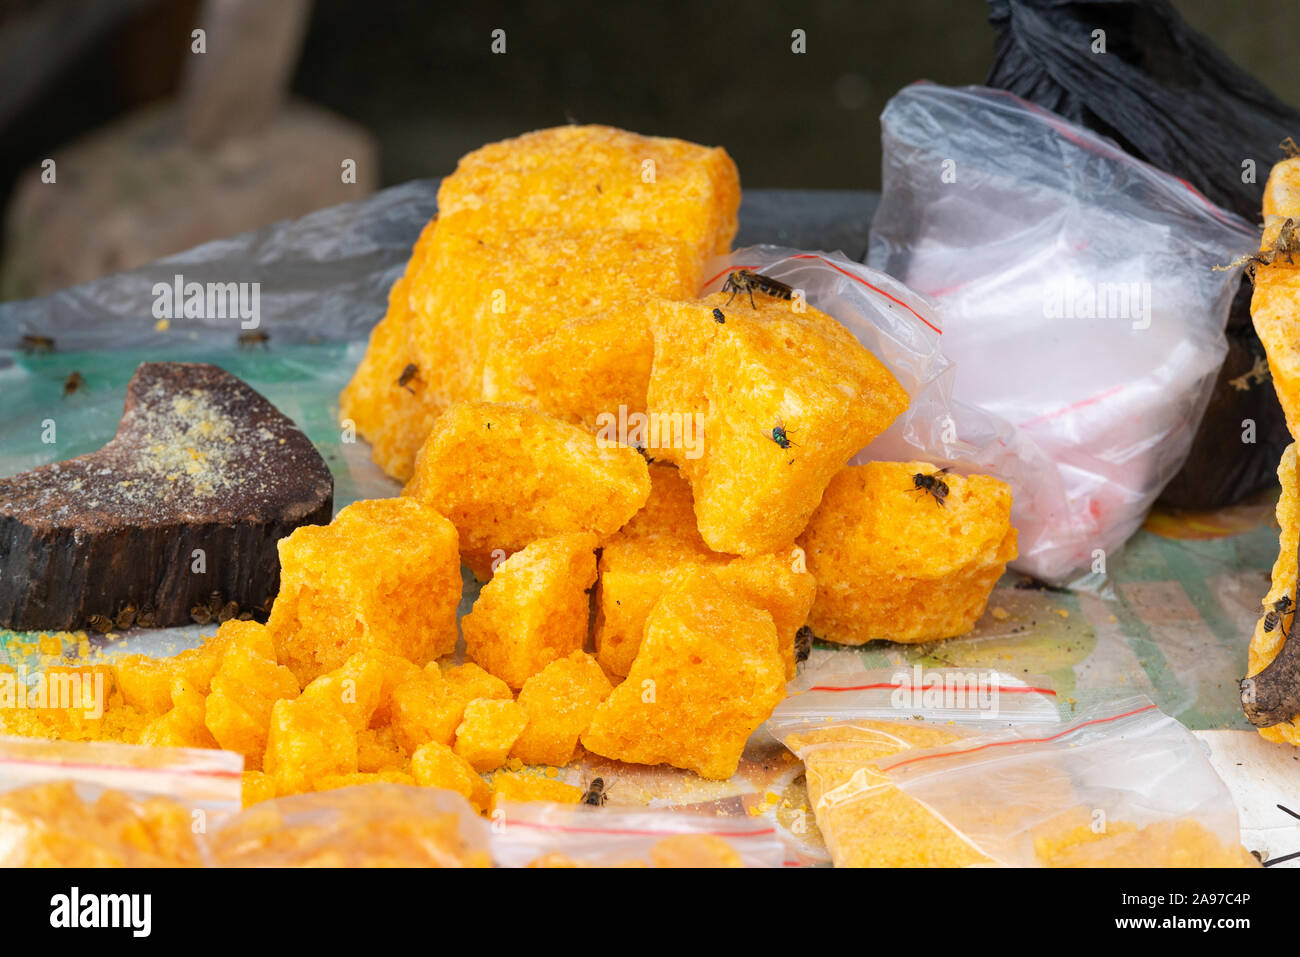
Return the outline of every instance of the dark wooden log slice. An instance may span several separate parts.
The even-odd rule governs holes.
[[[333,480],[325,462],[299,428],[249,385],[213,365],[190,363],[144,363],[137,370],[128,387],[124,412],[114,439],[95,453],[44,466],[0,481],[0,626],[19,630],[79,628],[134,608],[159,627],[189,623],[195,606],[220,607],[232,602],[261,619],[279,587],[278,540],[302,525],[329,523],[333,513]]]

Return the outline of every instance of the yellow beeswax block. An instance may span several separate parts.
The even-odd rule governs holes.
[[[753,308],[746,302],[729,308],[722,293],[691,303],[658,302],[648,311],[657,344],[647,400],[649,417],[703,414],[703,443],[656,450],[656,455],[679,465],[691,482],[698,526],[705,542],[716,551],[748,556],[787,550],[809,520],[831,478],[853,456],[887,428],[907,406],[908,396],[886,367],[833,318],[806,305],[760,296]],[[726,323],[715,322],[713,309],[726,307]]]
[[[525,681],[516,701],[527,717],[526,727],[513,744],[512,756],[529,765],[565,766],[574,758],[581,734],[586,730],[597,707],[612,692],[612,685],[594,658],[581,651],[575,651],[571,655],[553,662]]]
[[[590,607],[589,590],[596,581],[596,535],[584,532],[551,537],[533,542],[500,564],[489,582],[485,584],[470,614],[461,621],[467,656],[514,689],[522,688],[526,680],[554,661],[581,649],[587,639]]]
[[[942,475],[949,492],[942,502],[914,485],[914,475],[935,473],[935,467],[925,462],[875,462],[843,469],[833,479],[818,510],[799,541],[818,588],[808,623],[818,637],[843,644],[858,645],[871,641],[922,642],[965,634],[974,626],[1007,562],[1016,556],[1016,531],[1010,526],[1011,490],[1003,481],[987,476]]]
[[[302,526],[280,542],[281,582],[269,623],[279,658],[303,683],[344,664],[352,655],[364,650],[394,653],[420,665],[454,650],[457,638],[456,615],[461,586],[457,534],[452,522],[412,498],[398,498],[358,501],[339,512],[328,526]]]
[[[771,615],[741,602],[709,572],[701,569],[682,574],[661,598],[649,616],[641,646],[625,681],[599,706],[581,741],[585,748],[604,757],[640,764],[669,764],[694,771],[707,779],[725,779],[735,773],[746,741],[784,696],[785,672]]]
[[[620,528],[644,503],[651,490],[645,461],[635,450],[623,447],[602,447],[591,433],[537,412],[498,405],[475,403],[453,406],[439,420],[417,460],[415,475],[403,492],[446,515],[459,531],[462,560],[481,578],[489,577],[494,558],[507,557],[535,540],[571,532],[590,532],[602,539]]]
[[[463,758],[479,773],[492,771],[504,764],[512,747],[527,723],[527,716],[514,700],[476,699],[467,703],[462,720],[456,731],[454,752]]]

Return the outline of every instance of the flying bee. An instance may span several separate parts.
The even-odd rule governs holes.
[[[750,270],[737,270],[730,273],[722,288],[721,292],[731,292],[731,297],[725,304],[729,306],[737,294],[748,293],[753,309],[757,308],[752,294],[756,291],[774,298],[790,300],[794,291],[792,287],[772,278]]]
[[[794,643],[796,663],[803,663],[810,655],[814,638],[812,628],[804,624],[796,633]]]
[[[79,372],[73,371],[65,380],[63,388],[63,394],[65,397],[74,393],[85,386],[85,380]]]
[[[88,618],[88,624],[91,629],[100,633],[107,633],[113,630],[114,626],[114,620],[107,615],[98,614],[92,615]]]
[[[602,777],[597,777],[592,779],[581,799],[581,803],[585,805],[600,807],[607,804],[608,790]]]
[[[1273,603],[1270,610],[1265,616],[1263,624],[1263,632],[1268,633],[1280,628],[1284,638],[1288,637],[1286,630],[1282,625],[1282,617],[1291,611],[1293,603],[1289,595],[1284,595]]]
[[[55,342],[53,338],[44,335],[26,334],[21,337],[19,345],[24,352],[31,354],[48,354],[55,351]]]
[[[712,311],[712,316],[716,323],[721,324],[725,324],[725,315],[720,308],[715,307]]]
[[[129,630],[135,622],[137,615],[137,610],[133,603],[127,602],[118,612],[114,620],[117,629],[122,631]]]
[[[267,332],[260,330],[253,330],[251,331],[241,332],[238,337],[238,343],[241,349],[246,349],[258,347],[267,348],[269,343],[270,336]]]
[[[396,382],[399,387],[407,389],[411,394],[415,394],[415,390],[408,384],[418,375],[418,366],[414,363],[409,363],[404,368]]]
[[[917,473],[913,475],[914,491],[920,491],[932,496],[940,507],[944,506],[945,500],[949,493],[949,487],[940,477],[949,471],[947,466],[935,472],[927,474],[923,473]]]

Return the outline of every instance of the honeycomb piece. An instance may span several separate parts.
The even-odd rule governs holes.
[[[276,797],[276,779],[263,771],[244,771],[241,780],[242,806],[246,808],[256,804]]]
[[[274,657],[266,655],[267,642],[233,644],[223,657],[219,668],[212,678],[210,692],[205,701],[204,723],[214,739],[226,750],[236,751],[244,755],[246,769],[261,770],[274,705],[278,700],[295,698],[299,692],[298,681],[290,670],[277,664]]]
[[[312,707],[310,702],[280,700],[273,707],[264,761],[264,770],[276,779],[277,793],[282,796],[313,790],[315,780],[325,777],[356,773],[358,769],[357,734],[346,718],[331,710]]]
[[[935,473],[935,466],[922,462],[895,463],[877,462],[845,468],[834,477],[816,514],[799,541],[806,554],[807,567],[817,581],[817,594],[808,622],[817,637],[854,646],[875,640],[915,643],[963,635],[974,626],[1007,562],[1016,556],[1016,531],[1010,526],[1011,493],[1007,484],[988,476],[942,476],[950,491],[942,504],[914,486],[913,475]]]
[[[490,790],[487,783],[466,760],[444,744],[430,741],[417,748],[411,757],[411,773],[419,786],[442,788],[457,792],[464,796],[475,810],[482,814],[487,809],[490,799]]]
[[[351,380],[339,396],[341,424],[354,423],[357,433],[372,445],[372,458],[387,475],[404,482],[410,478],[416,454],[443,408],[416,366],[413,374],[403,377],[413,360],[409,342],[410,328],[415,319],[410,307],[410,283],[429,254],[437,221],[436,217],[423,228],[405,271],[390,290],[387,313],[372,331],[367,349]]]
[[[645,461],[635,450],[623,447],[602,448],[591,433],[536,412],[489,404],[473,403],[451,407],[438,421],[417,462],[415,476],[403,492],[447,515],[459,531],[462,559],[482,580],[490,576],[493,558],[507,556],[536,540],[570,532],[588,531],[603,539],[624,524],[644,503],[651,490]]]
[[[432,742],[450,746],[461,721],[467,701],[457,689],[451,686],[435,668],[430,668],[418,676],[402,684],[394,691],[391,704],[391,721],[397,744],[409,755],[425,743]]]
[[[650,866],[657,868],[741,868],[745,866],[738,852],[722,837],[710,834],[679,834],[658,841],[649,849]]]
[[[785,677],[771,614],[742,603],[708,571],[695,569],[681,575],[658,602],[648,618],[641,647],[627,677],[598,708],[581,741],[584,747],[602,756],[637,764],[669,764],[694,771],[704,778],[723,780],[735,773],[746,741],[784,696]]]
[[[471,613],[461,620],[467,655],[513,689],[520,689],[527,679],[552,662],[582,648],[588,635],[590,606],[589,589],[596,583],[596,535],[581,532],[541,539],[530,544],[500,564],[489,582],[484,585]]]
[[[364,651],[352,656],[342,666],[311,681],[301,692],[300,699],[313,707],[332,710],[345,718],[358,733],[369,727],[375,710],[381,701],[387,665],[380,655]]]
[[[208,639],[198,648],[185,651],[170,657],[162,658],[140,654],[122,657],[113,662],[114,683],[122,695],[124,703],[147,715],[160,715],[172,706],[171,693],[173,682],[181,677],[202,694],[208,694],[211,680],[227,650],[234,645],[249,647],[266,657],[274,659],[274,646],[269,634],[259,622],[232,619],[221,624],[216,634]]]
[[[527,724],[526,714],[516,702],[496,699],[475,699],[466,704],[462,720],[455,733],[454,753],[465,759],[479,774],[492,771],[504,764],[512,747]]]
[[[630,423],[636,414],[644,414],[654,353],[654,339],[637,306],[614,309],[597,315],[576,317],[566,321],[545,338],[523,350],[518,361],[521,381],[526,384],[526,403],[557,418],[597,431],[607,423],[617,423],[620,409],[625,410]]]
[[[710,148],[675,139],[643,136],[609,127],[572,125],[542,130],[484,146],[464,156],[453,173],[442,181],[438,197],[439,210],[445,215],[463,211],[483,211],[506,223],[521,226],[550,226],[584,230],[610,228],[650,230],[688,242],[699,261],[727,252],[736,232],[740,193],[739,175],[734,162],[722,148]]]
[[[461,591],[457,535],[451,522],[413,499],[399,498],[358,501],[339,512],[329,526],[304,526],[280,541],[281,585],[269,622],[279,657],[304,683],[343,665],[353,654],[366,650],[398,654],[420,665],[454,650],[457,638],[456,613]]]
[[[586,730],[597,707],[612,692],[612,685],[595,659],[580,650],[553,662],[525,682],[516,701],[527,717],[527,725],[512,747],[512,756],[529,765],[564,766],[574,759],[581,734]]]
[[[889,371],[838,322],[813,308],[760,296],[754,309],[747,302],[726,306],[727,296],[718,294],[693,303],[658,302],[649,312],[657,345],[648,396],[649,417],[703,414],[704,443],[657,450],[657,455],[680,466],[692,483],[697,521],[703,539],[713,550],[748,556],[786,550],[808,522],[833,474],[893,422],[908,404],[908,396]],[[725,308],[728,321],[716,323],[713,308]]]
[[[1277,472],[1282,490],[1276,508],[1276,520],[1279,527],[1279,551],[1271,575],[1271,584],[1266,596],[1249,647],[1247,675],[1256,676],[1278,656],[1289,639],[1283,636],[1294,633],[1294,611],[1280,616],[1277,627],[1265,632],[1265,615],[1279,599],[1290,597],[1294,603],[1297,578],[1297,541],[1300,534],[1300,494],[1297,487],[1297,463],[1296,444],[1291,444],[1284,452]],[[1259,729],[1259,734],[1267,740],[1300,746],[1300,714],[1290,720]]]
[[[788,678],[795,676],[794,636],[807,617],[817,587],[812,575],[803,570],[801,553],[734,558],[714,552],[705,545],[696,528],[689,484],[673,466],[651,465],[652,493],[644,509],[603,545],[596,599],[595,642],[600,665],[612,675],[626,675],[635,657],[650,610],[677,574],[692,567],[710,567],[734,592],[735,596],[771,614],[777,627],[779,643]]]
[[[522,356],[572,318],[620,306],[626,309],[653,296],[680,298],[696,295],[702,276],[702,262],[684,243],[658,233],[607,228],[576,230],[569,228],[501,228],[497,212],[482,216],[467,212],[441,216],[430,252],[410,285],[410,302],[418,317],[409,324],[413,360],[427,379],[432,401],[445,406],[460,401],[524,402],[535,393],[521,367]]]
[[[491,779],[491,800],[490,811],[495,812],[500,801],[538,801],[573,804],[579,803],[584,793],[582,789],[536,773],[499,771]]]

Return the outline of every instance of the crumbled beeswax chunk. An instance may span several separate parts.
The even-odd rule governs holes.
[[[214,865],[222,867],[491,867],[485,836],[465,826],[471,818],[460,799],[394,783],[375,782],[363,787],[343,787],[261,803],[217,827],[210,841]]]
[[[457,728],[454,749],[455,753],[465,759],[479,774],[494,770],[504,764],[513,745],[526,726],[527,716],[514,700],[476,699],[467,703],[461,723]]]
[[[357,733],[345,718],[332,710],[313,708],[310,702],[280,700],[273,707],[264,761],[264,770],[276,779],[277,793],[282,796],[310,791],[318,778],[357,773]]]
[[[457,535],[451,521],[409,497],[359,501],[340,511],[329,526],[302,526],[280,542],[281,584],[269,623],[280,660],[304,683],[343,664],[354,654],[363,650],[390,652],[421,664],[453,651],[457,640],[456,614],[461,588]]]
[[[242,777],[241,789],[242,799],[242,806],[246,808],[258,803],[275,798],[277,795],[275,778],[261,771],[244,771]]]
[[[743,868],[744,864],[738,852],[721,836],[706,834],[680,834],[658,841],[650,850],[650,866],[657,868]]]
[[[468,701],[459,689],[450,685],[435,665],[399,686],[393,693],[391,705],[391,721],[397,744],[408,754],[430,741],[450,747]]]
[[[806,554],[807,567],[817,581],[817,592],[808,623],[818,637],[843,644],[858,645],[871,641],[922,642],[965,634],[974,626],[1007,562],[1016,556],[1016,531],[1010,526],[1011,493],[1007,484],[988,476],[943,475],[949,491],[941,506],[931,495],[914,487],[913,476],[935,473],[935,467],[923,462],[876,462],[845,468],[833,479],[818,510],[799,541]]]
[[[1076,808],[1037,830],[1034,836],[1034,849],[1039,862],[1048,867],[1218,868],[1255,868],[1260,864],[1243,847],[1224,845],[1216,835],[1194,819],[1159,821],[1140,828],[1128,821],[1108,821],[1104,831],[1097,832],[1091,809]]]
[[[688,242],[699,261],[726,253],[735,234],[740,197],[739,173],[724,149],[706,147],[676,139],[645,136],[605,126],[571,125],[538,131],[486,145],[462,157],[454,172],[440,183],[438,210],[445,216],[464,211],[485,211],[512,225],[562,227],[577,230],[610,228],[650,230]]]
[[[495,405],[477,403],[454,406],[441,416],[417,460],[415,476],[403,492],[447,515],[459,531],[462,558],[481,580],[490,576],[494,553],[507,556],[536,540],[570,532],[590,532],[602,538],[616,531],[643,505],[651,490],[645,461],[635,450],[624,447],[602,448],[593,434],[536,412]]]
[[[177,801],[161,797],[137,799],[119,791],[105,790],[91,803],[82,799],[73,781],[55,781],[15,789],[0,794],[0,819],[5,837],[0,843],[0,867],[191,867],[201,865],[200,851],[193,829],[191,811]]]
[[[529,765],[564,766],[574,759],[581,734],[586,730],[597,707],[612,692],[612,685],[595,659],[580,650],[567,657],[554,661],[525,682],[516,701],[527,717],[527,725],[513,745],[512,756]]]
[[[416,749],[411,758],[411,773],[419,786],[442,788],[457,792],[464,796],[475,810],[481,813],[487,809],[490,799],[490,790],[487,783],[466,759],[457,754],[449,747],[438,742],[429,742]]]
[[[584,793],[582,789],[535,773],[499,771],[493,775],[491,782],[492,794],[490,811],[495,812],[499,801],[540,801],[573,804],[579,803]]]
[[[596,536],[589,533],[574,533],[535,541],[499,564],[490,582],[484,585],[471,613],[461,620],[467,656],[514,689],[522,688],[526,680],[554,661],[583,648],[588,632],[590,603],[588,591],[596,581]]]
[[[788,735],[785,743],[804,760],[809,801],[836,867],[958,867],[991,863],[920,803],[896,787],[872,762],[903,750],[937,747],[957,740],[960,735],[948,730],[916,723],[859,720],[847,725],[830,725]]]
[[[746,741],[784,696],[785,672],[771,615],[740,602],[708,571],[694,570],[679,577],[650,613],[641,647],[627,677],[599,707],[581,741],[585,748],[605,757],[640,764],[666,763],[698,772],[702,777],[721,780],[735,773]]]
[[[203,748],[215,749],[221,747],[206,725],[206,703],[204,695],[183,678],[177,678],[173,683],[172,695],[173,705],[171,709],[152,721],[141,730],[137,744],[156,747]]]
[[[352,656],[340,667],[313,680],[303,689],[299,700],[310,703],[312,707],[333,711],[346,719],[351,727],[359,733],[369,727],[373,715],[381,700],[386,666],[381,656],[364,650]]]
[[[697,531],[689,485],[674,466],[655,464],[650,467],[652,493],[643,510],[603,545],[596,599],[595,644],[600,665],[613,675],[626,675],[636,655],[650,610],[677,574],[693,566],[708,566],[736,597],[771,614],[778,631],[779,644],[788,679],[795,675],[795,635],[809,614],[816,588],[813,576],[803,569],[802,555],[792,549],[786,554],[736,558],[710,551]]]
[[[404,482],[410,479],[416,454],[444,406],[429,384],[430,372],[422,373],[414,361],[409,341],[411,323],[415,320],[410,304],[410,283],[428,256],[437,222],[436,216],[423,229],[415,245],[405,271],[390,290],[387,313],[372,331],[367,349],[351,380],[339,397],[341,423],[353,422],[358,434],[372,445],[372,458],[387,475]]]
[[[514,696],[509,686],[500,678],[490,673],[479,665],[471,661],[441,670],[441,674],[447,686],[456,692],[466,702],[477,698],[511,700]]]
[[[651,416],[704,414],[703,454],[692,458],[690,444],[659,450],[656,454],[679,465],[691,482],[698,525],[703,539],[713,550],[749,556],[786,550],[806,525],[832,476],[853,456],[890,425],[908,405],[908,395],[885,367],[833,318],[808,306],[797,312],[793,303],[759,295],[754,308],[747,301],[727,307],[727,297],[720,293],[695,302],[656,302],[648,311],[655,338],[655,355],[647,405]],[[729,319],[719,324],[712,315],[713,308],[725,309]]]
[[[246,769],[261,770],[274,705],[278,700],[295,698],[299,691],[298,681],[290,670],[277,664],[270,645],[265,639],[265,627],[258,625],[254,628],[243,628],[240,633],[251,640],[233,642],[222,658],[220,666],[211,679],[211,690],[205,701],[204,725],[221,747],[244,755]]]

